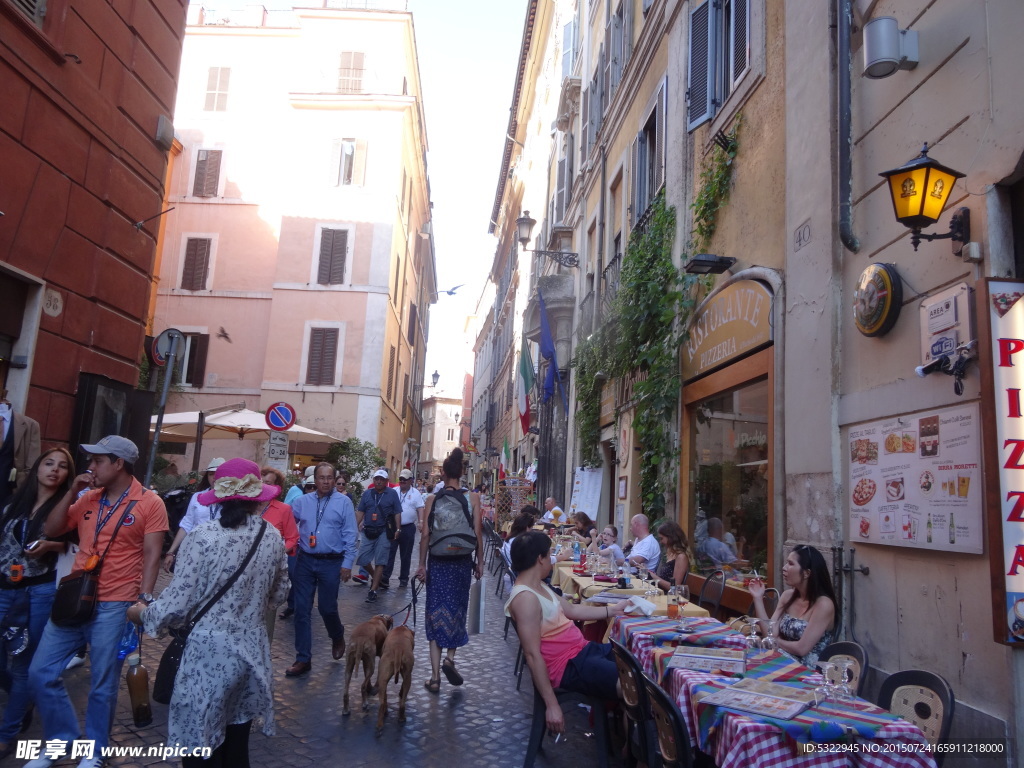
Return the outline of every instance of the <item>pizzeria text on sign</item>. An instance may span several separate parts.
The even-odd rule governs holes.
[[[1003,441],[1002,449],[1006,454],[1003,468],[1009,470],[1024,470],[1024,438],[1009,438]],[[1024,339],[998,338],[999,361],[998,367],[1014,367],[1013,356],[1024,351]],[[1006,519],[1007,522],[1024,523],[1024,490],[1009,490],[1006,500],[1014,503]],[[1022,418],[1021,401],[1019,388],[1005,388],[1009,418]],[[1015,549],[1012,561],[1007,575],[1017,575],[1018,569],[1024,566],[1024,545],[1017,544]]]

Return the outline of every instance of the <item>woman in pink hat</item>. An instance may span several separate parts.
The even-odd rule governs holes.
[[[172,628],[187,626],[198,612],[210,605],[188,636],[170,703],[168,742],[213,748],[212,763],[248,767],[248,740],[253,720],[261,720],[264,734],[273,735],[274,725],[270,650],[264,618],[268,605],[283,602],[289,587],[284,543],[278,530],[259,517],[264,503],[278,496],[279,487],[262,482],[259,466],[241,458],[228,460],[217,468],[212,488],[200,495],[200,504],[220,504],[220,519],[201,524],[185,537],[180,547],[174,578],[156,601],[147,606],[140,602],[128,609],[128,617],[156,638]],[[182,758],[184,768],[209,764],[201,758]],[[231,585],[220,599],[212,600],[229,581]]]

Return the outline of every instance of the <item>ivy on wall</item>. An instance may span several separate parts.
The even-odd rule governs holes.
[[[640,489],[643,511],[652,521],[664,516],[667,492],[675,487],[679,459],[674,430],[681,387],[679,349],[686,337],[685,329],[698,302],[712,286],[714,277],[686,275],[673,263],[672,250],[676,225],[675,209],[667,206],[663,190],[653,202],[645,224],[631,233],[623,260],[618,293],[600,328],[578,346],[571,365],[576,369],[576,432],[584,465],[600,466],[601,392],[605,380],[635,375],[633,428],[640,453]],[[739,117],[731,132],[718,141],[700,175],[701,184],[693,205],[693,239],[686,251],[703,252],[715,232],[718,214],[728,198],[740,122]]]

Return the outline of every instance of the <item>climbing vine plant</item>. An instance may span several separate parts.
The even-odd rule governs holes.
[[[653,201],[645,226],[632,232],[622,263],[619,288],[612,307],[599,330],[578,345],[572,364],[576,370],[577,404],[575,423],[584,464],[599,467],[601,391],[605,379],[634,375],[634,413],[633,424],[640,453],[640,490],[644,512],[652,519],[663,517],[667,492],[675,486],[678,457],[674,426],[681,387],[679,347],[685,340],[687,323],[701,297],[710,289],[714,278],[685,275],[675,265],[671,256],[676,224],[676,210],[666,205],[664,191]],[[701,184],[692,207],[694,237],[687,251],[698,252],[704,249],[714,234],[718,213],[727,200],[737,148],[738,121],[716,146],[700,176]]]

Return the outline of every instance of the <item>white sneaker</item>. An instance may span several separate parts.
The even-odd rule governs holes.
[[[97,757],[93,757],[91,758],[83,758],[81,762],[79,763],[77,768],[102,768],[104,764],[104,759]]]
[[[65,671],[74,669],[81,666],[85,664],[85,657],[76,655],[70,659],[65,668]]]
[[[48,758],[45,757],[41,758],[35,759],[25,764],[24,768],[49,768],[57,763],[61,758]]]

